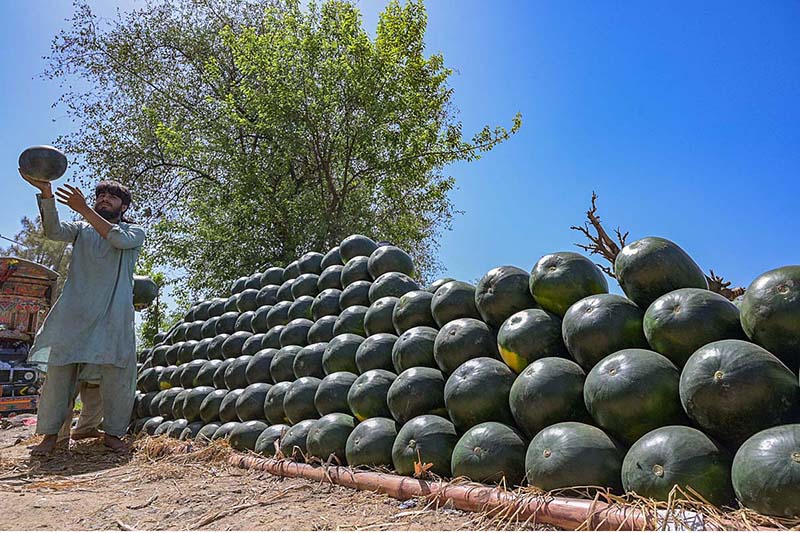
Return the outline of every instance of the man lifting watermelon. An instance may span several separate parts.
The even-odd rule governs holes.
[[[83,376],[91,375],[98,380],[103,412],[104,443],[114,451],[124,451],[126,446],[122,439],[127,430],[135,395],[136,366],[133,295],[133,277],[135,265],[146,234],[141,227],[126,221],[123,216],[131,204],[131,195],[126,187],[114,181],[102,181],[96,186],[94,207],[89,206],[80,190],[69,185],[60,186],[54,195],[49,181],[41,181],[20,171],[23,178],[42,192],[37,197],[45,235],[48,239],[73,243],[72,258],[63,291],[38,332],[29,356],[31,362],[47,365],[47,374],[38,409],[37,433],[45,436],[43,441],[31,450],[34,455],[46,455],[54,450],[61,425],[69,417],[77,383]],[[75,222],[60,222],[55,203],[56,198],[82,216],[83,220]]]

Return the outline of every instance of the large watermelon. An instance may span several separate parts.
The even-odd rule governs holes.
[[[453,477],[465,477],[478,482],[494,484],[501,483],[510,486],[519,485],[525,477],[525,467],[526,443],[517,431],[509,426],[495,422],[485,422],[471,428],[464,433],[454,447],[451,462],[451,468]]]
[[[219,317],[216,323],[216,331],[217,335],[224,333],[230,335],[236,332],[236,325],[239,315],[238,311],[231,311],[225,313]]]
[[[291,292],[292,296],[295,301],[303,296],[307,296],[312,298],[317,295],[319,291],[318,286],[319,275],[311,273],[305,273],[307,274],[302,274],[295,279],[291,286]]]
[[[297,261],[291,261],[284,269],[282,279],[284,283],[288,280],[292,280],[297,278],[300,274],[300,273]]]
[[[339,299],[339,307],[343,310],[349,307],[358,305],[367,307],[370,305],[369,292],[371,286],[371,282],[365,281],[356,281],[351,283],[341,291]]]
[[[263,305],[258,308],[254,313],[251,322],[251,328],[253,332],[257,334],[262,333],[266,333],[268,329],[267,322],[267,316],[272,307],[271,305]]]
[[[364,322],[365,331],[368,336],[374,335],[378,333],[388,333],[395,334],[396,332],[392,319],[393,312],[396,305],[399,300],[397,297],[390,296],[379,299],[370,305],[365,315]]]
[[[649,348],[643,329],[643,311],[633,302],[622,296],[614,294],[601,294],[583,298],[569,308],[562,321],[562,334],[565,345],[570,354],[584,369],[588,370],[609,354],[628,348]]]
[[[258,308],[257,301],[259,290],[253,289],[247,289],[238,294],[236,301],[237,310],[241,313],[249,311],[254,311]]]
[[[483,422],[494,421],[513,425],[513,419],[509,406],[509,394],[516,376],[507,366],[498,360],[485,357],[479,357],[470,360],[458,367],[447,379],[444,391],[444,400],[451,420],[460,431],[465,431],[471,427]]]
[[[267,325],[269,329],[271,329],[279,325],[286,325],[289,321],[288,314],[291,307],[291,302],[286,301],[282,301],[273,305],[267,316]]]
[[[494,327],[500,327],[505,320],[516,312],[537,307],[529,288],[529,274],[522,269],[512,266],[502,266],[493,269],[483,276],[476,287],[475,298],[475,304],[481,316],[485,322]]]
[[[374,417],[366,420],[358,424],[349,435],[346,444],[346,458],[349,465],[354,466],[386,467],[392,465],[392,450],[398,431],[396,422],[392,419],[381,417]]]
[[[294,346],[304,346],[308,343],[307,339],[308,333],[314,323],[310,320],[303,318],[298,318],[288,323],[282,331],[279,338],[280,339],[281,347]]]
[[[341,286],[345,288],[357,281],[363,281],[372,282],[373,279],[368,270],[368,258],[364,256],[357,256],[350,260],[343,266],[340,277]]]
[[[264,335],[261,345],[261,349],[269,348],[278,349],[282,348],[280,341],[280,335],[285,327],[285,325],[277,325],[270,328]]]
[[[252,356],[259,352],[262,348],[261,347],[265,335],[263,333],[259,333],[253,335],[246,340],[245,341],[242,347],[242,355]]]
[[[284,424],[289,422],[284,409],[284,402],[285,396],[292,383],[288,381],[283,381],[273,385],[268,392],[264,404],[264,414],[266,419],[272,424]]]
[[[395,246],[389,245],[384,245],[375,249],[369,257],[368,266],[369,271],[372,277],[376,279],[383,274],[390,272],[399,272],[410,276],[414,276],[414,266],[412,258],[406,252]]]
[[[302,377],[293,382],[286,392],[283,403],[284,412],[289,421],[293,424],[306,420],[318,418],[318,413],[314,404],[314,398],[317,390],[321,382],[320,378],[310,377]]]
[[[208,354],[208,347],[211,341],[211,338],[204,338],[195,345],[192,354],[192,359],[202,359],[207,361],[209,359]]]
[[[354,257],[359,256],[364,256],[369,257],[378,247],[374,241],[368,237],[358,234],[354,234],[345,238],[339,245],[339,253],[342,259],[345,263]]]
[[[280,450],[284,457],[298,461],[304,461],[307,454],[307,449],[306,445],[308,433],[310,429],[316,420],[304,420],[295,424],[288,429],[280,442]]]
[[[351,372],[357,374],[359,373],[355,358],[358,347],[363,343],[365,339],[358,335],[346,333],[335,337],[328,343],[323,355],[323,367],[327,375],[331,374],[335,372]]]
[[[187,390],[183,401],[183,417],[191,423],[201,420],[201,408],[206,398],[216,390],[212,387],[208,386],[200,386]]]
[[[730,474],[731,464],[729,455],[715,442],[699,430],[684,426],[666,426],[651,431],[635,442],[626,455],[622,467],[622,482],[626,492],[635,492],[640,496],[666,501],[675,484],[685,491],[689,487],[711,503],[717,505],[731,504],[733,497]]]
[[[766,429],[752,436],[739,448],[733,460],[731,477],[737,499],[746,506],[760,513],[788,518],[800,518],[800,424],[792,424]]]
[[[366,334],[364,327],[364,320],[368,307],[356,305],[343,310],[337,319],[334,325],[333,332],[335,336],[348,333],[363,336]]]
[[[349,389],[347,399],[350,410],[359,421],[374,417],[391,417],[387,402],[387,394],[390,386],[397,376],[389,371],[377,369],[368,371],[358,377]]]
[[[682,288],[693,288],[708,289],[707,280],[702,270],[684,250],[669,240],[657,237],[646,237],[625,246],[616,257],[614,267],[616,278],[626,295],[642,309],[646,309],[656,298],[674,290]]]
[[[181,433],[178,438],[183,441],[194,440],[198,434],[201,429],[205,426],[205,423],[201,421],[197,421],[188,424]]]
[[[180,365],[189,362],[193,360],[193,353],[194,349],[197,344],[197,341],[191,340],[187,340],[181,344],[178,354],[177,364]]]
[[[233,449],[241,451],[250,450],[255,450],[256,443],[259,437],[269,426],[262,420],[249,420],[235,427],[229,434],[230,444]]]
[[[269,285],[280,285],[283,281],[283,277],[284,269],[277,267],[270,267],[264,271],[261,275],[260,279],[260,283],[262,288]]]
[[[475,303],[475,297],[476,289],[473,285],[461,281],[451,280],[440,285],[433,294],[433,298],[431,302],[431,313],[438,327],[442,327],[449,322],[461,318],[469,318],[482,319]]]
[[[350,410],[347,400],[347,396],[352,385],[358,377],[357,375],[349,372],[334,372],[323,378],[317,389],[314,399],[314,404],[318,412],[322,416],[335,412],[349,414]]]
[[[414,463],[431,463],[430,471],[441,476],[449,477],[451,473],[451,461],[454,447],[459,439],[455,428],[452,423],[441,417],[434,415],[422,415],[411,420],[402,426],[398,433],[392,448],[391,454],[395,471],[401,475],[411,475],[415,473]]]
[[[208,346],[208,355],[209,359],[223,360],[224,356],[222,352],[222,347],[225,341],[230,336],[227,334],[219,334],[212,338]]]
[[[142,426],[141,431],[146,433],[149,435],[154,435],[156,431],[164,421],[164,418],[161,416],[153,416],[148,419]]]
[[[263,430],[256,441],[254,452],[270,457],[273,456],[278,452],[275,446],[276,441],[283,438],[283,437],[290,427],[285,424],[274,424]]]
[[[680,383],[680,398],[686,412],[705,432],[727,444],[738,445],[757,432],[770,427],[793,421],[800,406],[800,387],[797,376],[772,354],[757,345],[742,340],[723,340],[710,343],[697,350],[688,360],[681,374]]]
[[[337,316],[325,316],[318,319],[310,329],[309,328],[307,339],[309,344],[312,344],[320,342],[329,342],[334,338],[333,329],[338,318]]]
[[[235,408],[238,419],[243,422],[255,420],[264,420],[264,404],[266,396],[272,386],[264,383],[257,383],[246,387],[237,399]]]
[[[341,311],[339,301],[341,293],[340,289],[328,288],[320,292],[315,298],[312,304],[311,309],[312,318],[316,321],[325,316],[338,316]]]
[[[400,373],[390,386],[387,393],[387,404],[393,418],[402,424],[417,416],[431,414],[447,417],[447,413],[444,398],[445,379],[441,371],[432,368],[420,367],[414,367]]]
[[[315,300],[313,296],[299,296],[292,304],[289,309],[288,316],[290,322],[297,319],[312,319],[313,315],[312,310],[313,304]]]
[[[206,320],[201,327],[201,336],[205,339],[210,339],[216,336],[216,325],[220,317],[214,317]]]
[[[219,419],[224,423],[235,421],[239,421],[236,411],[236,403],[245,389],[235,389],[229,391],[222,400],[219,407]]]
[[[248,384],[263,383],[273,384],[274,382],[270,373],[270,365],[273,358],[278,350],[271,348],[266,348],[257,352],[250,360],[246,368],[246,377]]]
[[[306,442],[308,455],[317,458],[324,464],[330,463],[341,465],[347,465],[346,452],[346,442],[356,425],[356,421],[352,416],[340,413],[332,413],[324,416],[314,422],[309,429]]]
[[[242,348],[244,344],[253,334],[249,332],[241,331],[237,331],[229,336],[223,343],[222,348],[222,353],[225,358],[237,358],[242,355]]]
[[[455,320],[445,325],[437,334],[434,346],[434,356],[437,366],[446,374],[450,374],[459,366],[466,361],[479,357],[490,357],[499,359],[496,337],[494,333],[487,324],[475,319],[466,318]]]
[[[173,406],[177,396],[184,390],[179,387],[173,387],[162,392],[163,394],[159,402],[158,409],[158,414],[167,419],[171,419],[173,415]]]
[[[369,290],[369,296],[370,302],[374,302],[383,297],[392,296],[400,298],[405,294],[412,291],[416,291],[420,289],[419,285],[411,278],[405,274],[397,272],[388,272],[375,279]]]
[[[228,392],[226,389],[217,389],[207,394],[202,401],[199,410],[200,417],[203,422],[208,423],[219,419],[219,410],[222,402]],[[186,408],[186,402],[183,407]]]
[[[399,373],[410,368],[417,367],[423,367],[438,368],[434,355],[435,342],[438,332],[435,328],[420,326],[411,329],[400,335],[393,346],[392,355],[392,359],[395,371]]]
[[[397,340],[397,336],[387,333],[383,333],[369,336],[359,345],[355,357],[355,362],[360,374],[369,370],[378,369],[393,371],[392,353],[394,345]]]
[[[504,322],[497,333],[497,346],[503,361],[513,370],[517,373],[521,373],[530,363],[545,357],[568,357],[568,353],[562,339],[562,328],[561,319],[556,315],[540,309],[530,309],[516,312]]]
[[[442,277],[444,278],[439,278],[429,284],[425,289],[433,294],[436,293],[439,288],[443,285],[451,281],[457,281],[453,278],[447,277]]]
[[[300,350],[295,357],[293,364],[293,371],[296,378],[311,376],[311,377],[324,378],[325,374],[322,362],[324,353],[327,343],[316,343],[305,347]]]
[[[530,277],[529,285],[531,293],[539,306],[543,309],[559,316],[563,316],[571,305],[585,297],[608,292],[608,284],[603,273],[592,261],[578,253],[570,252],[559,252],[546,255],[539,259],[533,268]]]
[[[800,264],[775,269],[758,276],[750,285],[745,293],[741,306],[741,323],[749,339],[768,350],[795,371],[800,367]]]
[[[422,326],[437,327],[437,324],[432,315],[431,310],[431,303],[433,299],[433,294],[423,290],[415,290],[407,293],[401,296],[393,310],[392,322],[398,335],[399,335],[412,328]]]
[[[248,384],[246,376],[246,369],[252,356],[241,356],[232,360],[226,369],[224,379],[226,387],[230,390],[246,387]]]
[[[723,296],[704,289],[686,288],[672,291],[657,298],[647,309],[644,316],[644,331],[649,344],[654,350],[668,358],[680,368],[697,349],[713,341],[728,339],[745,339],[737,307]]]
[[[195,442],[202,444],[206,444],[210,442],[213,438],[213,436],[219,428],[221,424],[217,420],[206,424],[198,431],[195,437]]]
[[[570,360],[558,357],[541,358],[528,366],[515,380],[510,390],[509,399],[510,409],[517,426],[530,438],[546,427],[559,422],[574,421],[587,421],[589,417],[586,411],[583,396],[583,389],[585,374],[581,367]]]
[[[340,253],[339,246],[335,246],[326,253],[322,259],[320,263],[320,268],[324,270],[325,269],[331,266],[338,265],[343,265],[344,261],[343,261]]]
[[[321,266],[324,256],[320,253],[311,251],[306,253],[298,259],[298,269],[301,275],[310,273],[313,274],[319,274],[322,270]]]
[[[646,433],[656,428],[668,425],[685,424],[687,421],[680,402],[679,388],[680,372],[669,359],[653,351],[641,349],[627,349],[612,354],[602,360],[587,374],[584,386],[584,400],[588,411],[599,427],[629,445]]]
[[[546,491],[566,488],[591,486],[617,489],[621,486],[620,473],[624,452],[615,441],[600,429],[580,422],[562,422],[549,426],[541,431],[533,438],[528,447],[525,461],[526,475],[529,485]]]
[[[286,346],[277,351],[273,357],[270,366],[270,374],[274,383],[285,381],[293,381],[295,378],[293,367],[295,357],[303,347],[297,346]]]
[[[323,270],[317,281],[317,288],[319,292],[329,289],[335,289],[340,290],[342,289],[341,274],[343,270],[343,265],[332,265]]]
[[[256,302],[259,307],[264,306],[271,306],[276,304],[279,302],[277,295],[280,288],[280,284],[271,284],[261,287],[257,296]]]
[[[216,430],[211,438],[212,441],[228,439],[230,435],[235,429],[241,425],[241,422],[235,421],[232,421],[221,424]]]

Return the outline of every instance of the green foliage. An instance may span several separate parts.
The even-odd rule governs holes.
[[[452,102],[453,90],[447,84],[450,73],[441,54],[425,55],[426,12],[422,1],[391,2],[381,15],[374,39],[364,30],[360,12],[352,2],[342,0],[302,3],[296,0],[153,0],[103,27],[85,3],[77,3],[71,27],[55,37],[46,76],[66,82],[77,76],[89,84],[86,93],[68,89],[59,101],[80,127],[57,142],[84,167],[127,183],[133,190],[135,213],[148,228],[148,252],[181,279],[175,289],[185,297],[220,293],[231,280],[273,264],[286,264],[308,250],[324,252],[353,232],[391,241],[410,252],[424,279],[435,273],[437,237],[450,226],[455,210],[448,196],[456,181],[443,173],[446,165],[458,161],[471,161],[508,138],[522,126],[517,115],[510,129],[488,126],[466,141]]]
[[[41,264],[59,273],[57,288],[54,300],[59,296],[65,282],[71,257],[71,247],[69,243],[52,241],[45,237],[40,216],[33,220],[27,217],[23,217],[20,222],[21,230],[12,238],[22,245],[12,244],[6,248],[0,247],[0,255],[17,257]]]
[[[140,255],[135,274],[150,277],[159,288],[159,295],[153,303],[141,312],[141,321],[136,330],[137,345],[141,348],[154,346],[154,336],[161,331],[166,331],[176,322],[183,319],[183,310],[189,305],[184,301],[179,301],[177,306],[170,311],[167,305],[162,299],[164,287],[169,283],[166,275],[158,270],[154,257],[146,253]]]

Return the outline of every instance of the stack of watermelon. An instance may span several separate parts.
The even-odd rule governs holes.
[[[324,255],[311,251],[284,268],[274,267],[233,282],[231,295],[194,304],[181,324],[157,338],[158,345],[143,353],[133,431],[201,441],[228,438],[234,448],[306,461],[355,466],[390,466],[400,474],[413,474],[420,465],[439,476],[462,476],[486,483],[529,484],[546,490],[588,485],[665,500],[675,485],[716,505],[742,504],[762,513],[787,517],[800,515],[800,266],[778,268],[757,278],[740,301],[732,302],[709,290],[703,271],[679,246],[663,238],[646,238],[623,247],[614,266],[623,295],[610,294],[606,277],[587,257],[569,251],[545,255],[528,271],[510,265],[491,269],[476,286],[447,277],[421,289],[410,256],[399,248],[355,234]]]

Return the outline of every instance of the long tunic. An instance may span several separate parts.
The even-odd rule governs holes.
[[[133,277],[135,266],[146,233],[140,226],[121,222],[114,225],[105,239],[87,221],[60,222],[54,198],[43,198],[37,195],[45,236],[49,239],[73,243],[71,261],[63,291],[43,323],[30,350],[29,359],[32,363],[60,366],[78,363],[116,366],[122,369],[135,362],[135,346],[133,292]]]

